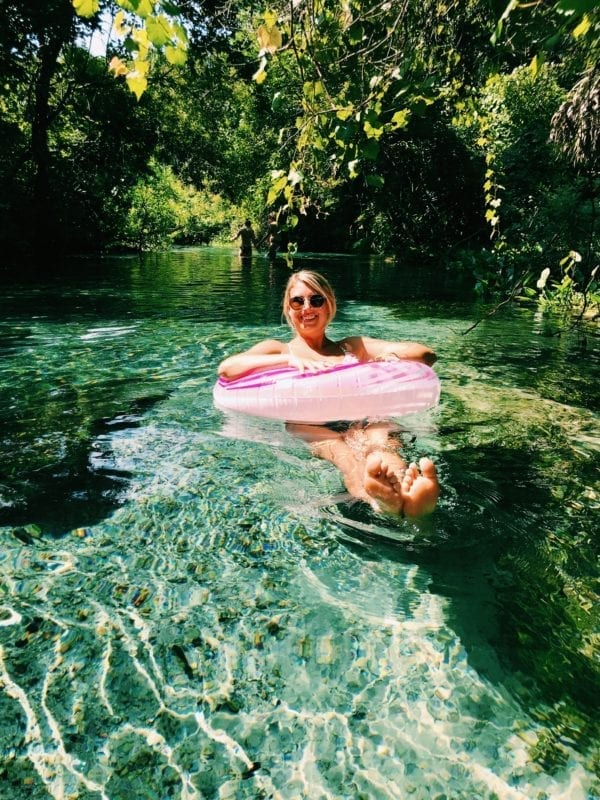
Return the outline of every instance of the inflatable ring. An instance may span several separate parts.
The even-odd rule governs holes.
[[[232,380],[219,378],[213,389],[214,404],[218,409],[293,422],[320,423],[342,420],[350,421],[377,416],[399,416],[433,407],[438,401],[440,393],[440,382],[435,372],[427,365],[414,361],[379,361],[341,364],[317,373],[301,372],[291,367],[254,371]]]

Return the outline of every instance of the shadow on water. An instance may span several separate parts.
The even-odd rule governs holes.
[[[104,519],[123,503],[126,497],[130,473],[115,466],[111,446],[111,438],[117,431],[133,429],[141,424],[145,413],[164,399],[163,395],[138,399],[113,417],[94,420],[70,418],[70,424],[77,424],[77,430],[69,434],[63,429],[58,442],[50,429],[42,433],[45,443],[39,439],[25,443],[22,429],[14,420],[12,426],[5,422],[0,453],[0,480],[4,505],[0,509],[0,525],[23,526],[33,525],[35,530],[48,535],[61,535],[70,530],[94,525]],[[59,414],[76,414],[76,410],[66,411],[62,409]]]

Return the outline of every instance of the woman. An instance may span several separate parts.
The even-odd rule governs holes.
[[[281,366],[292,366],[301,371],[315,372],[344,361],[415,360],[431,365],[437,360],[434,351],[417,342],[396,342],[361,336],[350,336],[338,341],[329,340],[325,330],[336,314],[335,295],[328,281],[315,271],[302,270],[291,275],[286,287],[283,302],[283,312],[295,335],[291,342],[268,340],[260,342],[246,351],[227,358],[219,365],[218,374],[225,379],[234,379],[250,371]],[[397,451],[400,443],[391,436],[396,427],[392,423],[367,422],[342,425],[287,424],[287,429],[310,444],[314,454],[333,463],[342,473],[346,487],[352,496],[368,503],[376,510],[414,517],[433,511],[439,495],[439,485],[434,464],[427,458],[421,458],[419,468],[414,462],[407,466]]]

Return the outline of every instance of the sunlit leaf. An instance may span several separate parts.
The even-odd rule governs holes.
[[[154,10],[154,4],[153,0],[137,0],[136,7],[136,14],[143,19],[152,15]]]
[[[277,13],[272,10],[268,10],[263,13],[263,18],[267,27],[272,27],[276,25],[277,19]]]
[[[165,57],[168,62],[176,66],[182,66],[186,62],[187,56],[186,50],[181,45],[177,46],[167,45],[164,50]]]
[[[383,126],[376,127],[372,126],[370,122],[366,121],[363,126],[364,132],[368,138],[373,138],[377,140],[381,137],[384,132]]]
[[[393,129],[398,129],[406,127],[409,121],[410,117],[410,109],[402,109],[394,113],[391,120],[391,124]]]
[[[116,77],[117,76],[126,75],[129,71],[127,66],[121,59],[114,55],[109,64],[109,71],[114,73]]]
[[[544,52],[540,52],[535,55],[532,59],[530,63],[529,67],[534,77],[536,77],[545,61],[545,56]]]
[[[140,50],[149,48],[150,43],[148,34],[145,28],[136,28],[131,32],[131,37],[138,46]]]
[[[149,17],[146,21],[146,29],[148,37],[153,45],[160,48],[170,42],[173,37],[173,32],[172,27],[168,19],[163,14],[156,17]]]
[[[336,114],[337,118],[343,121],[347,120],[351,116],[353,112],[353,108],[350,106],[346,106],[348,107],[342,108],[337,110]]]
[[[123,11],[119,11],[115,16],[113,27],[113,31],[117,36],[121,38],[127,35],[131,32],[131,27],[125,23],[125,14]]]
[[[267,59],[263,57],[260,62],[259,69],[254,73],[252,77],[255,82],[260,85],[265,81],[266,77],[266,73]]]
[[[302,181],[303,177],[301,173],[294,168],[292,168],[289,172],[287,179],[292,186],[294,186],[298,184]]]
[[[285,188],[287,184],[287,176],[283,175],[285,176],[279,178],[272,183],[267,196],[267,204],[268,206],[272,205],[277,198]]]
[[[175,34],[177,38],[181,43],[185,45],[188,40],[188,36],[186,31],[184,27],[179,22],[175,21],[173,23],[173,29]]]
[[[260,26],[257,31],[257,36],[260,46],[261,52],[274,53],[282,46],[282,36],[280,31],[276,26],[270,27],[264,26]]]
[[[586,35],[589,31],[591,27],[591,21],[588,15],[586,14],[581,21],[572,32],[573,38],[578,38]]]
[[[126,78],[126,81],[129,88],[135,95],[138,102],[147,87],[147,78],[139,73],[137,70],[128,74]]]
[[[548,278],[550,274],[550,268],[545,268],[540,275],[536,285],[538,289],[543,289],[547,282]]]
[[[99,0],[73,0],[73,6],[77,15],[84,17],[91,17],[98,12],[100,3]]]

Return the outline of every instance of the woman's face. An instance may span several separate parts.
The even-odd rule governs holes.
[[[294,328],[300,333],[311,333],[327,326],[330,312],[328,301],[325,296],[312,289],[305,283],[298,281],[291,286],[287,301],[288,313]]]

